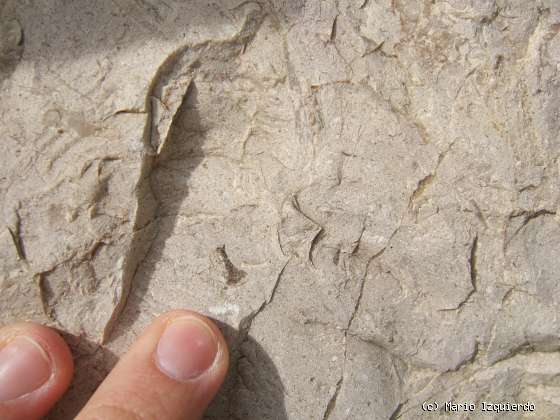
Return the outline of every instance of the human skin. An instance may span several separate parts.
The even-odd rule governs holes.
[[[187,420],[199,419],[223,382],[228,367],[229,357],[226,342],[216,325],[204,316],[188,310],[175,310],[160,316],[150,324],[116,365],[79,414],[77,420],[90,420],[99,419],[148,420],[152,419]],[[7,420],[38,419],[45,415],[65,392],[71,382],[74,367],[71,353],[63,339],[53,329],[34,323],[25,322],[6,326],[0,329],[0,418]]]

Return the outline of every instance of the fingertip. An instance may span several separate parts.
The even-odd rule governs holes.
[[[159,337],[154,358],[155,363],[159,370],[173,380],[186,383],[192,382],[198,384],[192,388],[192,392],[198,394],[198,399],[204,407],[209,404],[223,383],[229,367],[229,352],[227,343],[222,333],[215,322],[200,313],[189,310],[173,310],[157,318],[156,322],[160,324],[156,333]],[[192,354],[191,358],[185,359],[184,353]]]
[[[73,361],[69,348],[59,334],[50,328],[32,322],[23,322],[0,328],[0,418],[11,420],[39,418],[46,414],[67,389],[71,381],[73,373]]]
[[[187,310],[175,310],[159,316],[151,323],[121,359],[80,414],[79,419],[91,419],[103,417],[108,420],[142,416],[143,418],[198,419],[217,392],[224,380],[229,364],[229,355],[226,342],[221,332],[214,322],[199,313]]]
[[[169,332],[169,327],[186,322],[197,321],[209,330],[213,339],[216,340],[217,345],[215,358],[213,360],[212,370],[211,374],[216,374],[216,369],[218,374],[225,376],[226,371],[229,367],[229,352],[227,343],[221,331],[218,327],[216,323],[209,318],[197,312],[191,310],[181,309],[168,312],[156,318],[152,325],[157,325],[157,331],[147,331],[148,334],[156,334],[159,340],[158,344],[161,344],[161,339],[165,336],[165,332]]]

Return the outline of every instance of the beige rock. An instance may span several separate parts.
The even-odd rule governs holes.
[[[59,328],[72,346],[78,367],[75,384],[51,418],[72,418],[117,359],[154,316],[175,307],[192,307],[218,320],[232,348],[232,369],[227,383],[206,416],[210,419],[274,419],[437,418],[422,410],[422,402],[532,402],[538,407],[532,418],[557,418],[559,411],[558,242],[560,238],[558,208],[560,5],[554,0],[386,1],[179,1],[87,0],[43,2],[0,0],[0,207],[0,322],[30,319]],[[493,418],[480,412],[456,418]],[[509,418],[528,418],[526,413],[508,413]]]

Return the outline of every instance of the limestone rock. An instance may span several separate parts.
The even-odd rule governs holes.
[[[558,261],[559,222],[560,4],[553,0],[448,0],[184,1],[88,0],[62,1],[0,0],[0,209],[0,321],[6,323],[29,318],[61,329],[76,355],[77,378],[51,418],[72,418],[118,358],[155,315],[176,307],[194,308],[218,320],[231,346],[232,368],[226,384],[206,416],[210,419],[304,419],[437,418],[421,409],[423,401],[531,402],[538,406],[534,418],[559,417],[558,378],[560,347]],[[524,413],[509,413],[511,418],[525,418]]]

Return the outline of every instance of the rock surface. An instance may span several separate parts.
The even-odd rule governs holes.
[[[560,418],[560,268],[559,171],[560,139],[560,3],[554,0],[332,0],[195,1],[75,0],[0,0],[0,161],[0,322],[32,319],[61,329],[72,346],[78,370],[74,385],[51,418],[71,419],[142,328],[157,314],[179,306],[197,309],[219,321],[232,348],[233,366],[226,385],[207,414],[207,419],[391,419],[440,418],[420,410],[423,401],[533,402],[535,414],[508,413],[507,418]]]

